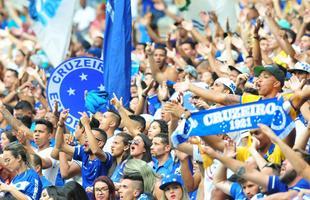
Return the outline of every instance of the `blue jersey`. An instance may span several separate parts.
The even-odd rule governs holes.
[[[288,187],[285,183],[281,182],[279,176],[271,176],[269,177],[268,188],[268,193],[272,193],[282,192],[286,192],[289,190],[295,190],[300,191],[300,189],[310,189],[310,183],[306,179],[302,179],[295,184],[294,186],[290,187]]]
[[[12,185],[18,190],[29,197],[30,199],[35,200],[39,200],[41,195],[42,189],[42,184],[40,178],[40,177],[33,169],[29,169],[24,172],[15,176],[11,182],[10,186],[11,185]]]
[[[92,187],[94,181],[97,177],[102,176],[107,176],[109,168],[111,167],[113,159],[112,160],[112,155],[108,153],[106,153],[107,160],[103,163],[100,159],[96,158],[93,160],[89,160],[89,158],[90,154],[86,153],[83,146],[76,146],[74,152],[73,159],[77,160],[82,161],[82,169],[81,173],[82,177],[82,183],[84,190],[88,187]]]
[[[45,176],[41,176],[40,179],[42,184],[42,188],[44,189],[50,186],[52,186],[52,184]]]
[[[239,200],[245,200],[248,198],[244,195],[243,190],[240,184],[236,182],[233,182],[230,189],[230,196],[234,198],[232,199]]]

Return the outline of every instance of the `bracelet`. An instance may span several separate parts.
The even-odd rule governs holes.
[[[147,95],[145,94],[140,95],[145,99],[147,98]]]

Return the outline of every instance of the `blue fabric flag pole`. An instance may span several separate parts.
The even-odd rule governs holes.
[[[131,67],[131,28],[132,24],[130,0],[107,0],[106,5],[106,28],[104,36],[104,51],[103,55],[104,65],[104,79],[105,91],[108,92],[109,98],[113,97],[114,92],[118,98],[123,98],[123,103],[125,106],[129,105],[130,97],[130,89]]]

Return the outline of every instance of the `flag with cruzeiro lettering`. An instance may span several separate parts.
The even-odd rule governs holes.
[[[79,112],[85,112],[92,114],[98,111],[103,111],[107,110],[108,99],[108,95],[105,91],[105,88],[103,84],[103,61],[96,58],[82,57],[78,57],[67,60],[59,65],[52,74],[47,85],[47,96],[50,107],[53,107],[54,101],[57,101],[59,105],[59,110],[68,109],[70,110],[69,115],[66,121],[66,125],[73,130],[79,122],[80,115]]]
[[[291,132],[295,125],[289,114],[290,103],[282,98],[277,99],[277,98],[262,100],[256,102],[245,104],[241,104],[201,111],[192,113],[190,118],[180,124],[173,134],[172,139],[174,146],[186,141],[191,136],[203,136],[229,133],[239,131],[257,129],[259,123],[265,124],[271,127],[271,128],[279,137],[284,138]]]

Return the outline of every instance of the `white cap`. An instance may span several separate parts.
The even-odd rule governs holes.
[[[303,71],[309,73],[310,73],[310,65],[308,63],[302,62],[297,62],[292,69],[287,70],[291,72],[296,71]]]
[[[220,83],[221,83],[230,89],[233,94],[235,94],[236,86],[236,85],[233,81],[228,78],[224,77],[221,77],[217,79],[216,78],[215,82]]]
[[[250,70],[249,69],[244,63],[245,62],[240,62],[242,63],[235,64],[235,66],[233,66],[229,65],[230,70],[233,70],[234,69],[238,71],[239,73],[244,74],[250,74]]]

